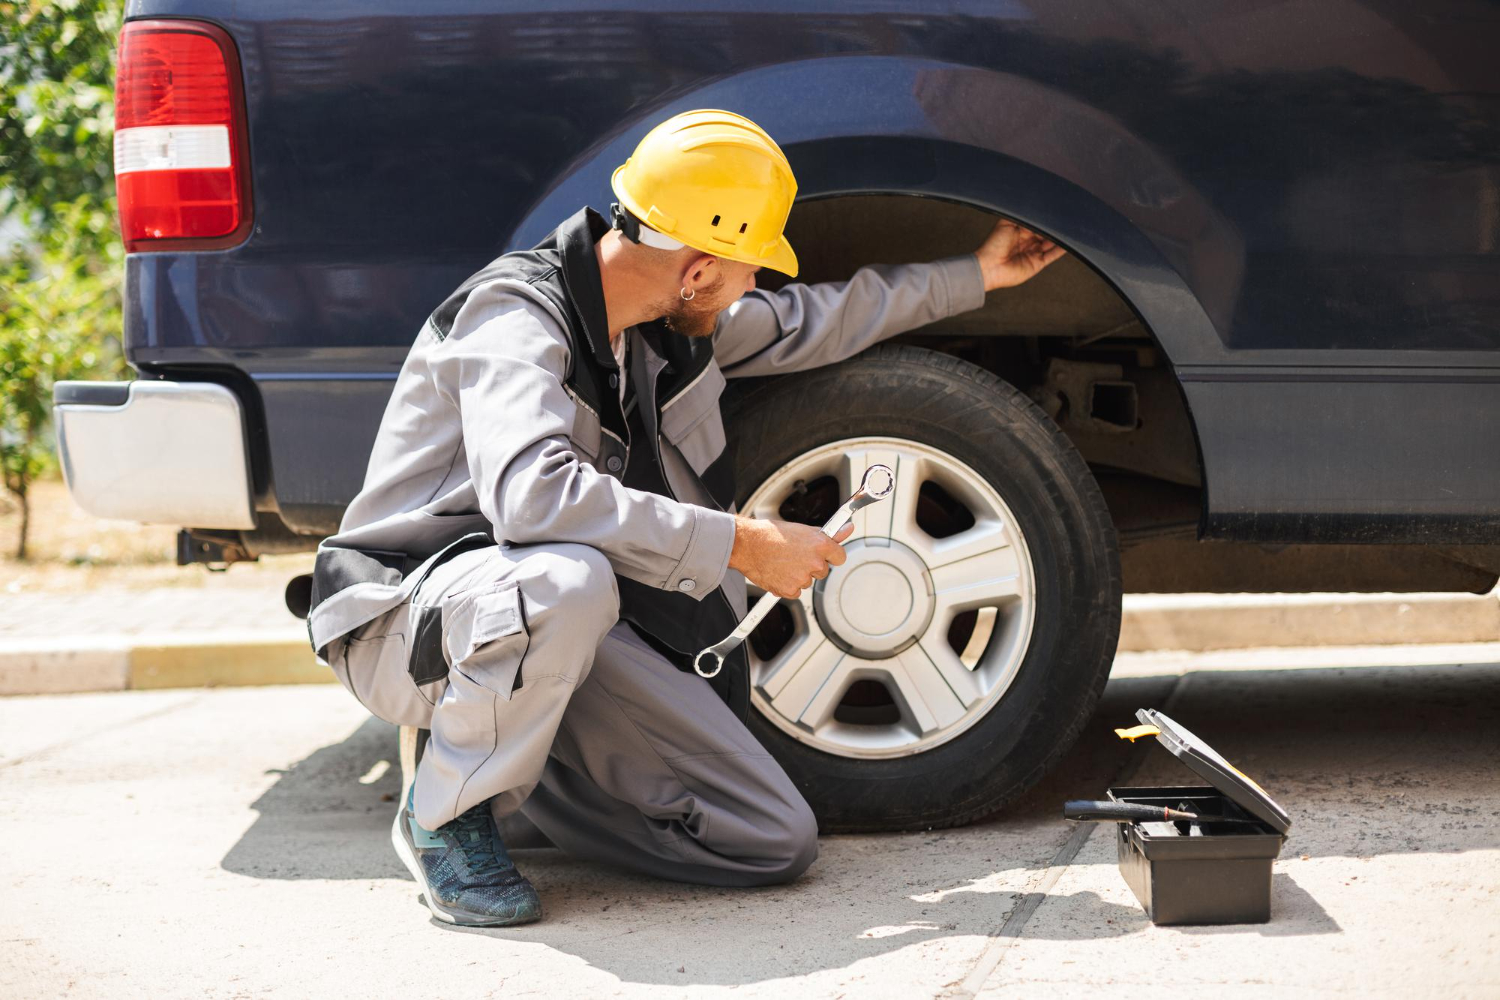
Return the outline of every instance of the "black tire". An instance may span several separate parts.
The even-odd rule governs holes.
[[[1038,782],[1074,743],[1102,692],[1117,645],[1121,610],[1121,578],[1114,525],[1091,472],[1073,445],[1040,408],[1013,387],[965,361],[923,349],[885,345],[844,363],[752,385],[727,410],[741,505],[784,464],[820,446],[848,438],[879,435],[905,438],[948,452],[987,479],[1012,510],[1032,556],[1036,590],[1036,614],[1029,645],[1011,686],[982,719],[944,744],[906,757],[863,759],[832,754],[797,741],[752,709],[749,724],[758,738],[781,763],[811,805],[824,832],[900,831],[960,825],[994,812]]]

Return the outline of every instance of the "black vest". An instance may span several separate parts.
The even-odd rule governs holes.
[[[710,339],[676,335],[657,322],[642,328],[643,336],[666,363],[655,386],[655,399],[640,398],[630,421],[621,408],[616,379],[629,378],[619,368],[610,349],[603,293],[594,247],[610,228],[602,217],[587,207],[575,214],[531,250],[506,253],[469,278],[432,313],[429,322],[439,340],[446,337],[468,296],[481,285],[500,278],[525,283],[550,302],[564,319],[571,361],[564,382],[575,398],[597,413],[603,430],[596,467],[635,489],[674,497],[660,467],[660,407],[705,371],[714,356]],[[700,650],[721,641],[739,622],[722,587],[699,600],[617,576],[621,600],[621,616],[647,642],[681,669],[691,673],[693,659]],[[709,683],[743,722],[749,710],[749,671],[743,645]],[[733,501],[731,458],[727,450],[699,479],[721,510]]]

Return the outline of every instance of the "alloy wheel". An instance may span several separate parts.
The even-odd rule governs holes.
[[[1036,600],[1032,560],[1015,518],[998,492],[968,465],[936,449],[896,437],[864,437],[833,442],[801,455],[776,471],[750,495],[742,511],[748,515],[821,524],[853,490],[870,464],[883,463],[896,471],[896,489],[892,497],[855,514],[855,531],[845,543],[848,560],[794,601],[783,601],[750,638],[752,701],[758,712],[793,739],[826,752],[861,760],[913,755],[954,739],[985,716],[1004,696],[1025,658],[1035,616]]]

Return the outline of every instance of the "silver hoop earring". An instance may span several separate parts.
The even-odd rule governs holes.
[[[684,286],[679,291],[680,298],[685,301],[690,301],[696,297],[696,290],[690,290]]]

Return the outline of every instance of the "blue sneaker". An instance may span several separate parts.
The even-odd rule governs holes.
[[[542,917],[540,900],[531,882],[519,873],[506,851],[486,802],[479,804],[432,832],[419,825],[413,815],[414,786],[396,817],[392,830],[392,845],[419,884],[425,886],[424,898],[433,915],[441,920],[463,926],[510,926],[534,922]]]

